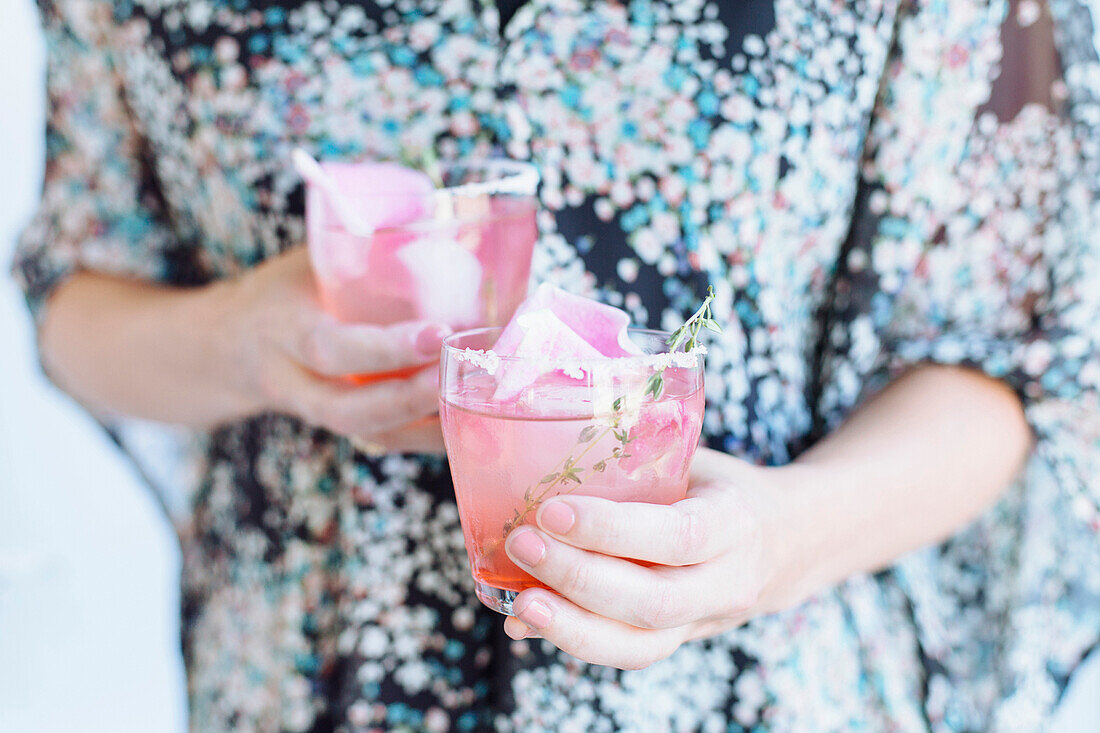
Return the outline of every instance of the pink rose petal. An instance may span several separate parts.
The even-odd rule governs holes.
[[[519,307],[509,324],[503,331],[493,350],[499,355],[529,358],[576,358],[582,355],[554,350],[564,345],[558,332],[565,328],[586,344],[599,355],[610,357],[639,355],[643,352],[630,340],[627,330],[630,325],[630,317],[618,308],[570,293],[544,283]],[[548,311],[556,317],[555,321],[539,321],[540,326],[554,326],[552,331],[536,331],[529,336],[525,316],[538,311]]]
[[[359,163],[323,162],[321,167],[333,179],[340,190],[354,206],[365,224],[375,229],[404,225],[423,218],[429,213],[429,207],[435,187],[430,177],[420,171],[389,162],[363,162]],[[326,217],[333,221],[336,216]]]
[[[628,433],[627,457],[620,460],[619,467],[632,478],[639,478],[645,472],[651,472],[658,476],[674,476],[678,478],[687,467],[695,448],[701,426],[699,416],[690,410],[684,400],[673,399],[654,402],[646,402],[643,406],[638,421]]]
[[[539,309],[514,316],[508,328],[515,326],[519,341],[507,356],[536,359],[542,359],[552,357],[572,360],[602,358],[601,353],[570,329],[550,309]],[[546,366],[536,361],[509,362],[506,369],[502,370],[501,381],[494,395],[495,400],[506,401],[513,400],[526,388],[541,377]],[[572,383],[572,379],[561,375],[564,383]]]
[[[564,362],[639,355],[643,352],[630,340],[627,330],[630,324],[630,316],[617,308],[566,292],[549,284],[543,284],[520,306],[494,346],[493,351],[499,355],[531,360],[530,363],[510,363],[503,373],[494,398],[499,401],[512,401],[544,374],[547,362]],[[571,376],[559,369],[552,372],[564,384],[575,383],[576,375]]]

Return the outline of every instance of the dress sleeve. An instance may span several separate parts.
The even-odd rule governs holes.
[[[846,339],[852,369],[871,374],[872,386],[923,362],[969,366],[1009,384],[1021,398],[1030,417],[1043,404],[1060,400],[1078,409],[1096,405],[1100,395],[1100,165],[1097,154],[1098,100],[1058,79],[1053,85],[1061,93],[1046,104],[1026,104],[1008,121],[999,120],[990,103],[1001,52],[999,3],[993,9],[957,11],[939,3],[918,4],[900,24],[894,62],[888,69],[869,134],[853,224],[840,269],[840,294],[834,338]],[[1095,53],[1092,78],[1076,73],[1079,83],[1095,83]],[[1038,439],[1045,437],[1042,421],[1032,420]]]
[[[925,656],[927,715],[934,729],[1039,730],[1079,660],[1100,641],[1100,154],[1100,69],[1091,40],[1091,21],[1081,2],[1050,3],[1054,17],[1042,11],[1057,40],[1063,73],[1048,96],[1005,115],[997,93],[1025,81],[1017,77],[997,79],[1002,60],[1002,20],[1013,24],[1039,4],[962,2],[911,2],[898,25],[895,49],[870,127],[851,233],[842,257],[829,337],[838,355],[826,379],[823,413],[833,425],[871,389],[921,363],[964,365],[1004,381],[1020,396],[1036,442],[1021,480],[996,507],[949,542],[905,559],[889,575],[907,591]]]
[[[83,269],[152,280],[166,279],[172,238],[145,146],[125,103],[116,57],[120,52],[110,37],[115,30],[109,5],[101,0],[40,0],[47,53],[47,107],[45,180],[39,208],[18,241],[13,266],[14,277],[22,288],[37,320],[50,294],[72,272]]]

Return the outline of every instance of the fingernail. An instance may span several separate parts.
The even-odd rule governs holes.
[[[414,347],[421,357],[428,359],[435,359],[439,357],[443,339],[452,333],[450,329],[439,325],[430,324],[423,327],[416,335],[413,341]]]
[[[509,637],[516,641],[534,638],[541,638],[538,631],[517,619],[516,619],[522,628],[522,632],[518,636],[514,636],[512,631],[507,632]]]
[[[546,628],[550,625],[552,618],[550,610],[542,601],[534,600],[521,609],[513,607],[513,609],[519,619],[532,629],[541,630]]]
[[[534,530],[526,529],[521,529],[510,536],[506,544],[508,552],[515,560],[529,567],[537,565],[544,557],[546,550],[544,543]]]
[[[537,513],[537,522],[540,527],[554,534],[564,535],[570,531],[575,522],[575,514],[571,506],[563,500],[556,500],[545,503]]]

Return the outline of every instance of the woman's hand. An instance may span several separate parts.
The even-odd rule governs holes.
[[[852,575],[884,568],[908,551],[943,540],[992,505],[1022,466],[1031,441],[1019,398],[1002,383],[964,368],[923,366],[894,381],[788,467],[759,468],[717,451],[701,449],[695,455],[688,498],[670,506],[622,503],[581,496],[560,497],[543,503],[536,516],[537,528],[517,527],[505,544],[510,558],[561,595],[537,588],[523,591],[512,604],[518,615],[504,623],[513,639],[535,633],[585,661],[625,668],[640,668],[668,656],[683,642],[720,633],[758,615],[784,610]],[[621,558],[660,563],[648,568]]]
[[[445,326],[427,322],[407,322],[385,326],[342,323],[321,308],[305,248],[297,248],[260,265],[227,286],[221,295],[225,324],[219,331],[219,352],[239,367],[230,372],[252,412],[275,411],[292,414],[310,423],[356,439],[372,450],[411,451],[443,451],[438,419],[438,370],[430,365],[438,362],[441,340],[451,331]],[[345,377],[420,366],[426,367],[411,377],[358,386]]]
[[[695,457],[687,499],[670,506],[617,502],[586,496],[559,497],[543,503],[536,516],[537,528],[521,527],[510,534],[505,547],[513,562],[555,590],[529,589],[519,594],[513,606],[519,618],[507,618],[504,629],[515,639],[536,634],[584,661],[626,669],[640,669],[672,654],[682,643],[737,627],[755,615],[774,610],[796,599],[772,591],[775,587],[791,588],[780,581],[784,559],[775,549],[783,547],[781,539],[773,535],[772,504],[781,487],[768,485],[778,469],[761,469],[719,452],[700,448]],[[624,558],[659,564],[646,567]]]
[[[448,330],[432,323],[418,322],[381,326],[341,323],[321,309],[305,249],[299,248],[264,262],[237,278],[201,287],[178,288],[90,272],[78,272],[63,283],[49,300],[39,335],[42,360],[53,380],[93,412],[102,416],[125,415],[204,429],[266,411],[286,412],[384,451],[443,451],[437,417],[437,375],[432,365],[438,361],[441,340]],[[425,366],[413,377],[357,386],[344,376]]]

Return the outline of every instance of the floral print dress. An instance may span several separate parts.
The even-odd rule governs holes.
[[[1076,1],[926,0],[527,0],[501,28],[495,4],[471,0],[41,0],[49,51],[48,168],[41,210],[24,234],[14,270],[37,314],[57,283],[79,267],[188,287],[231,276],[303,240],[303,190],[287,159],[296,144],[323,158],[394,158],[431,149],[445,160],[501,152],[537,163],[543,174],[535,278],[613,303],[652,327],[675,325],[713,284],[724,329],[708,356],[705,440],[712,446],[763,464],[784,464],[834,426],[891,376],[920,361],[965,364],[1007,381],[1023,398],[1037,442],[1017,486],[980,519],[941,546],[913,553],[882,573],[857,576],[793,609],[683,648],[646,670],[626,672],[584,664],[540,642],[512,642],[473,595],[446,463],[412,454],[370,459],[336,436],[278,414],[228,424],[206,436],[184,547],[184,640],[193,728],[198,731],[635,731],[1034,730],[1040,728],[1076,665],[1100,639],[1100,120],[1100,72],[1087,5]],[[1002,25],[1051,24],[1061,73],[1046,101],[998,118],[989,105],[1002,61]]]

